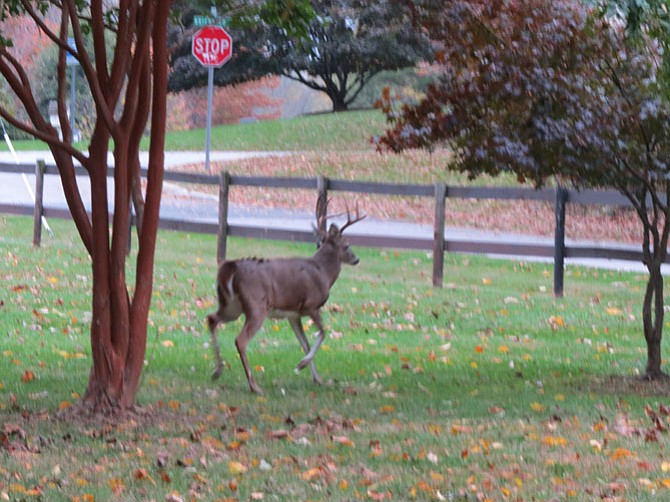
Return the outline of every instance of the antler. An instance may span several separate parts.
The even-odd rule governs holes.
[[[325,232],[326,228],[326,224],[328,217],[327,211],[330,200],[327,196],[325,192],[320,192],[316,204],[316,229],[320,230]]]
[[[345,229],[363,219],[367,216],[364,212],[362,216],[359,209],[358,202],[356,204],[356,213],[354,219],[351,218],[351,214],[347,206],[346,212],[347,216],[347,220],[341,228],[340,230],[341,234]]]

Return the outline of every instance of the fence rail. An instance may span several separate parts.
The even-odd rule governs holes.
[[[312,231],[237,225],[228,222],[228,201],[231,187],[242,186],[275,189],[294,189],[313,190],[324,195],[331,191],[397,196],[430,197],[434,199],[435,214],[433,238],[412,236],[351,234],[350,241],[356,245],[433,251],[433,284],[438,287],[442,285],[444,256],[445,252],[476,253],[554,258],[554,293],[559,296],[563,295],[564,258],[595,258],[642,261],[642,249],[626,245],[613,245],[605,246],[578,244],[567,245],[565,241],[565,216],[567,204],[582,204],[630,207],[629,201],[618,192],[612,191],[549,189],[450,186],[440,183],[434,185],[418,184],[396,184],[317,178],[256,177],[228,174],[210,175],[166,171],[164,181],[219,186],[219,215],[217,223],[161,218],[159,225],[163,229],[218,235],[217,254],[219,261],[226,258],[227,236],[313,242]],[[555,222],[555,233],[553,242],[542,243],[495,240],[461,240],[445,235],[445,211],[446,199],[470,199],[527,200],[554,204]],[[42,207],[43,176],[58,174],[57,168],[38,160],[37,165],[25,164],[0,164],[0,173],[35,174],[35,206],[0,203],[0,212],[19,215],[33,215],[35,222],[34,244],[39,247],[41,232],[41,218],[71,218],[68,209]],[[86,175],[85,169],[77,168],[76,174]],[[107,174],[113,175],[113,167]],[[147,176],[144,169],[141,176]]]

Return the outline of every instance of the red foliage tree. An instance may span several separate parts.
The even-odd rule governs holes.
[[[493,175],[507,171],[541,186],[549,179],[572,186],[617,188],[632,203],[642,224],[644,262],[650,274],[643,302],[643,324],[648,356],[645,375],[650,379],[663,376],[661,350],[664,315],[662,263],[666,260],[670,221],[670,107],[664,96],[660,72],[662,55],[657,42],[642,35],[634,41],[626,37],[621,20],[600,18],[573,1],[547,2],[532,0],[457,1],[446,3],[435,0],[400,0],[412,7],[416,22],[429,33],[436,45],[443,70],[440,80],[431,86],[422,102],[397,109],[388,92],[378,104],[386,113],[391,127],[378,141],[382,149],[428,148],[446,143],[456,152],[449,167],[474,177],[484,172]]]
[[[279,118],[281,112],[280,108],[282,100],[271,97],[269,91],[278,86],[278,77],[267,77],[262,79],[233,86],[220,87],[213,89],[213,104],[212,125],[238,123],[241,119],[249,117],[261,120]],[[206,89],[199,88],[168,95],[171,113],[168,118],[167,130],[188,130],[194,128],[204,128],[206,124],[206,114],[207,98]]]

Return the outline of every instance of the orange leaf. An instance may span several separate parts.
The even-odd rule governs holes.
[[[451,433],[455,435],[464,433],[468,433],[472,432],[472,428],[468,426],[458,425],[460,424],[454,424],[451,428]]]
[[[346,436],[333,436],[332,435],[331,440],[336,443],[345,445],[350,447],[355,446],[354,442]]]
[[[542,440],[542,443],[546,446],[566,446],[568,443],[567,439],[559,436],[544,436]]]
[[[616,448],[614,452],[610,455],[611,460],[617,460],[630,457],[633,455],[632,452],[624,448]]]
[[[321,476],[322,472],[321,468],[317,467],[315,467],[303,472],[301,476],[303,480],[308,481],[310,481],[320,476]]]
[[[233,475],[237,475],[246,473],[248,469],[245,465],[239,462],[235,461],[230,461],[228,465],[229,469],[229,470]]]
[[[153,482],[153,480],[146,469],[142,468],[134,470],[134,478],[141,481],[148,480]]]
[[[120,494],[124,491],[125,487],[124,481],[119,478],[113,478],[108,481],[108,484],[110,488],[115,495],[119,495]]]
[[[27,369],[21,377],[21,380],[26,383],[34,380],[35,376],[33,372]]]

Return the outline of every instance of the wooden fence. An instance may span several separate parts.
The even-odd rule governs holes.
[[[558,297],[563,295],[565,258],[594,258],[642,261],[642,250],[638,247],[619,245],[602,246],[586,244],[566,245],[565,236],[566,207],[567,203],[624,207],[631,207],[626,198],[614,191],[577,191],[561,189],[546,189],[450,186],[440,183],[433,185],[363,182],[323,178],[295,178],[238,176],[223,172],[218,176],[167,171],[164,177],[165,181],[206,185],[219,185],[219,223],[198,222],[176,219],[161,218],[159,227],[166,229],[218,235],[217,256],[220,262],[226,257],[227,236],[313,242],[313,232],[306,230],[291,230],[230,224],[228,217],[228,201],[231,187],[242,186],[275,189],[302,189],[315,191],[315,195],[339,191],[343,192],[397,196],[429,197],[434,199],[435,214],[433,239],[409,235],[402,236],[350,234],[350,243],[361,246],[425,250],[433,250],[433,284],[438,288],[443,283],[444,252],[477,253],[554,258],[554,292]],[[457,240],[445,235],[445,208],[447,198],[539,201],[553,204],[555,211],[555,235],[552,243],[507,241],[496,238],[488,240]],[[70,218],[69,210],[44,207],[42,201],[43,175],[58,175],[57,169],[40,161],[34,166],[27,164],[0,164],[0,173],[35,174],[35,206],[18,206],[0,202],[0,212],[34,216],[34,245],[40,246],[42,218]],[[82,168],[77,174],[87,175]]]

